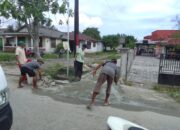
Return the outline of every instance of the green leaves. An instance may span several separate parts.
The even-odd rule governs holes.
[[[108,36],[103,36],[102,41],[103,39],[103,42],[106,47],[110,47],[111,49],[115,49],[119,44],[119,36],[117,35],[106,35]]]
[[[45,19],[49,19],[51,18],[47,18],[44,14],[45,12],[50,11],[50,13],[54,14],[61,13],[59,14],[63,14],[67,13],[67,2],[66,0],[62,0],[60,5],[58,0],[19,0],[15,2],[14,2],[10,0],[4,0],[0,2],[0,15],[5,17],[7,18],[11,17],[20,21],[24,22],[28,19],[32,22],[35,20],[37,20],[38,23],[45,23],[45,21],[48,22],[45,24],[49,25],[50,24],[52,20],[47,20]],[[70,16],[73,16],[73,12],[74,11],[70,10]]]
[[[100,35],[100,31],[99,33],[98,28],[97,28],[91,27],[93,28],[87,28],[83,31],[83,35],[84,34],[93,38],[97,40],[100,40],[101,39]]]
[[[59,8],[59,13],[65,14],[67,9],[66,8],[66,4],[64,2]]]
[[[6,17],[4,18],[9,18],[10,17],[10,13],[9,12],[12,7],[12,4],[7,0],[4,1],[4,2],[0,4],[0,15]]]
[[[135,47],[136,38],[135,40],[134,36],[126,36],[125,39],[125,46],[132,49],[133,48]]]
[[[56,14],[58,12],[59,6],[58,2],[56,1],[52,3],[51,7],[52,9],[51,10],[52,14]]]

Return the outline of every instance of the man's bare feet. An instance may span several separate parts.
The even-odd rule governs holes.
[[[38,89],[38,88],[37,84],[36,86],[33,86],[33,89]]]
[[[111,104],[108,102],[104,102],[103,106],[104,105],[105,106],[109,106]]]
[[[25,86],[23,85],[19,85],[18,88],[23,88]]]
[[[92,109],[93,104],[90,104],[85,107],[89,110],[93,110]]]

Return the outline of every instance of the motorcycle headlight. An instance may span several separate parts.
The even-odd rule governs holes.
[[[9,98],[9,89],[5,89],[1,91],[0,92],[0,106],[2,106],[6,104],[7,102],[8,104]]]

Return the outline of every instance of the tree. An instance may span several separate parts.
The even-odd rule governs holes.
[[[125,39],[125,47],[133,49],[135,47],[135,43],[137,40],[133,37],[135,36],[126,36]]]
[[[90,27],[92,28],[85,28],[87,29],[83,30],[83,34],[84,34],[93,38],[97,40],[100,40],[101,39],[100,32],[99,33],[98,28]]]
[[[176,22],[176,25],[179,30],[180,30],[180,14],[178,15],[176,15],[174,20],[172,21]]]
[[[67,13],[67,9],[66,9],[68,4],[67,0],[62,0],[60,5],[58,1],[59,0],[2,0],[0,2],[0,15],[5,17],[6,18],[12,18],[24,23],[27,28],[30,35],[33,40],[33,46],[36,57],[39,58],[40,56],[38,47],[39,45],[39,26],[42,25],[51,25],[49,24],[53,21],[51,19],[46,17],[44,13],[47,12],[49,12],[55,15],[55,14],[59,13],[61,14],[65,14]],[[72,17],[72,10],[70,10],[70,14]]]
[[[102,40],[105,47],[105,51],[107,47],[109,47],[114,50],[119,44],[119,40],[120,38],[118,34],[116,35],[109,35],[103,36]]]

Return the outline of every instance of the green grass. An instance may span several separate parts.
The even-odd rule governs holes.
[[[176,86],[172,87],[174,86],[162,85],[157,84],[153,86],[153,89],[159,92],[168,94],[169,96],[173,98],[178,102],[180,102],[180,86]]]
[[[14,53],[10,53],[0,52],[0,61],[12,61],[16,60],[15,55]]]
[[[132,81],[128,81],[124,80],[124,84],[128,86],[132,86],[133,82],[132,84]]]
[[[56,65],[53,65],[49,67],[44,70],[46,76],[47,75],[51,77],[51,78],[56,79],[58,74],[59,74],[59,70],[63,68],[63,66],[59,64],[54,64]]]
[[[105,60],[118,59],[122,56],[119,55],[121,54],[116,51],[105,51],[103,52],[91,53],[87,53],[86,55],[87,59],[89,57],[90,58],[94,58],[98,59],[99,62],[101,62]]]
[[[50,54],[52,53],[47,53],[43,55],[43,58],[46,59],[54,59],[58,58],[58,55],[56,54],[52,54],[54,53]]]

